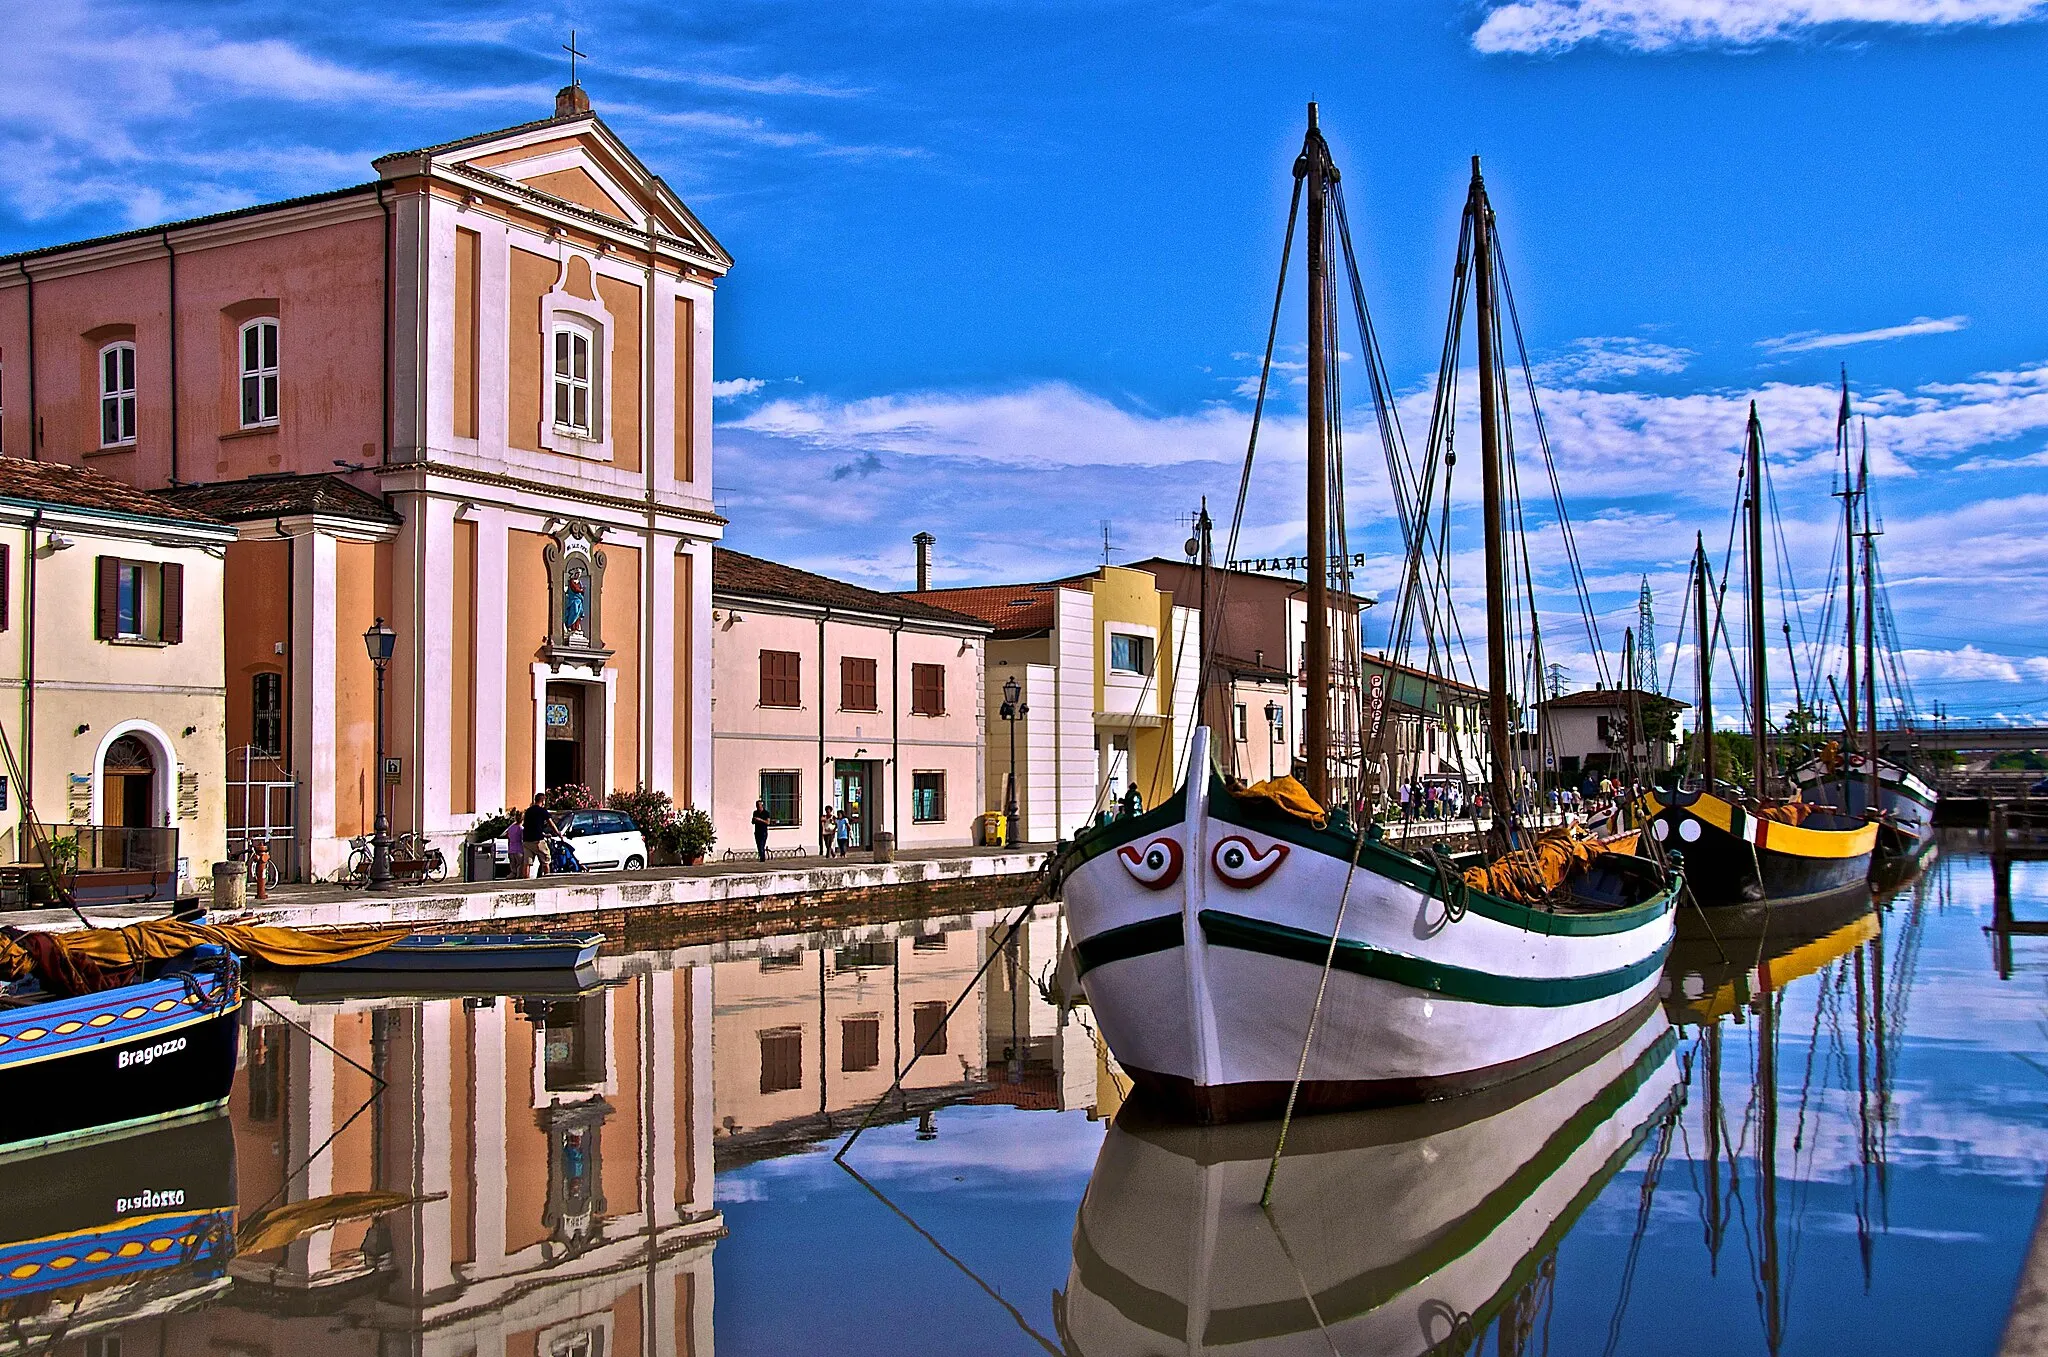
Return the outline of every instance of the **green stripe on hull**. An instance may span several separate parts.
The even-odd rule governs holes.
[[[1102,965],[1125,959],[1180,947],[1184,940],[1182,915],[1174,913],[1107,930],[1075,945],[1077,971],[1081,976]]]
[[[1628,990],[1660,970],[1670,945],[1668,940],[1653,953],[1632,965],[1591,975],[1548,978],[1502,976],[1387,951],[1362,942],[1340,938],[1332,962],[1333,968],[1456,999],[1502,1007],[1559,1008],[1610,997]],[[1322,967],[1330,952],[1330,938],[1312,932],[1223,912],[1204,910],[1199,916],[1205,941],[1214,946],[1249,951]]]
[[[1629,1103],[1674,1051],[1676,1037],[1667,1030],[1633,1065],[1558,1128],[1528,1161],[1469,1211],[1434,1232],[1425,1248],[1398,1262],[1357,1274],[1302,1299],[1234,1307],[1210,1312],[1202,1341],[1219,1346],[1280,1337],[1354,1319],[1389,1303],[1485,1243],[1616,1114]],[[1144,1286],[1099,1256],[1082,1220],[1076,1223],[1075,1260],[1084,1283],[1131,1321],[1177,1340],[1185,1337],[1188,1311],[1180,1299]],[[1489,1317],[1554,1245],[1641,1144],[1648,1130],[1671,1111],[1668,1096],[1663,1107],[1630,1135],[1578,1191],[1478,1314]]]

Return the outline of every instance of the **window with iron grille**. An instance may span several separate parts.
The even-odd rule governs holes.
[[[946,711],[945,666],[940,664],[913,664],[911,668],[912,714],[934,716],[944,715]]]
[[[802,706],[801,685],[801,654],[796,652],[763,649],[759,653],[760,675],[760,705],[766,707],[780,707],[797,708]]]
[[[260,672],[252,676],[252,712],[250,744],[256,753],[274,757],[281,755],[283,740],[283,675],[275,672]]]
[[[913,772],[912,801],[913,823],[933,823],[945,820],[945,774],[939,771]]]
[[[772,827],[787,827],[797,825],[800,788],[800,775],[794,771],[762,771],[760,785],[760,798],[764,804]]]
[[[913,1009],[914,1049],[926,1056],[945,1054],[947,1049],[947,1004],[943,1001],[918,1002]]]
[[[879,1017],[875,1014],[861,1014],[842,1019],[842,1051],[841,1068],[843,1072],[863,1072],[879,1067]]]
[[[877,664],[874,659],[848,656],[841,658],[841,679],[842,685],[840,705],[843,710],[873,711],[878,709],[877,685]]]
[[[767,1094],[800,1089],[803,1085],[803,1032],[799,1026],[764,1029],[759,1034],[761,1056],[760,1093]]]

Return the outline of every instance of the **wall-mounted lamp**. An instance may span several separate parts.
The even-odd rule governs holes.
[[[182,737],[191,737],[196,733],[197,727],[194,725],[187,725],[182,732]]]
[[[89,732],[91,729],[90,723],[79,723],[75,730],[75,735],[83,735]]]
[[[47,542],[48,549],[53,552],[62,551],[72,548],[75,544],[73,540],[53,531],[48,535]]]
[[[453,513],[453,518],[458,521],[465,521],[475,514],[477,506],[473,501],[463,501],[457,505]]]

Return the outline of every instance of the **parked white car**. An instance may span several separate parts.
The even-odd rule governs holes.
[[[587,871],[622,869],[632,871],[643,870],[647,864],[648,852],[643,838],[629,815],[619,811],[588,809],[554,813],[557,832],[568,841],[580,865]],[[501,835],[493,844],[497,861],[501,864],[510,863],[507,839]]]

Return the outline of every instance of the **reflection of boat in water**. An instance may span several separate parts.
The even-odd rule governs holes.
[[[1853,1100],[1857,1112],[1858,1180],[1854,1215],[1867,1288],[1876,1234],[1883,1229],[1886,1149],[1890,1116],[1889,1071],[1906,983],[1899,975],[1887,989],[1884,914],[1865,897],[1771,910],[1769,933],[1745,940],[1686,937],[1673,951],[1667,1011],[1673,1023],[1698,1029],[1701,1098],[1693,1101],[1702,1125],[1687,1141],[1700,1146],[1703,1159],[1696,1173],[1709,1252],[1716,1265],[1730,1225],[1756,1236],[1746,1241],[1767,1347],[1774,1354],[1783,1345],[1789,1302],[1788,1231],[1780,1224],[1780,1024],[1787,987],[1808,976],[1817,976],[1813,1041],[1819,1042],[1824,1018],[1840,1025],[1846,1006],[1827,997],[1851,988],[1849,1013],[1855,1025],[1853,1088],[1843,1067],[1841,1094]],[[1724,1020],[1752,1025],[1747,1109],[1731,1109],[1724,1103]],[[1838,1072],[1836,1061],[1817,1061],[1807,1056],[1796,1099],[1801,1112],[1824,1096]],[[1810,1129],[1791,1138],[1792,1177],[1802,1177],[1799,1158],[1814,1155],[1820,1135]],[[1739,1159],[1746,1141],[1755,1166],[1748,1183],[1754,1206],[1745,1210]],[[1918,931],[1909,923],[1905,971],[1910,973]],[[1829,1039],[1847,1054],[1838,1026]],[[1819,1063],[1822,1088],[1810,1087]]]
[[[100,1140],[52,1152],[36,1161],[32,1170],[14,1167],[0,1191],[0,1314],[9,1319],[8,1339],[34,1347],[60,1333],[73,1335],[125,1315],[144,1303],[165,1304],[218,1282],[234,1254],[237,1205],[233,1130],[227,1116],[218,1114],[115,1140]]]
[[[1654,1008],[1624,1034],[1519,1080],[1448,1102],[1308,1119],[1294,1126],[1277,1178],[1271,1220],[1258,1205],[1276,1128],[1272,1125],[1154,1128],[1131,1124],[1128,1110],[1109,1133],[1079,1213],[1069,1284],[1059,1311],[1067,1351],[1101,1357],[1186,1351],[1428,1353],[1447,1341],[1470,1344],[1536,1275],[1565,1232],[1676,1102],[1679,1082],[1670,1027]]]

